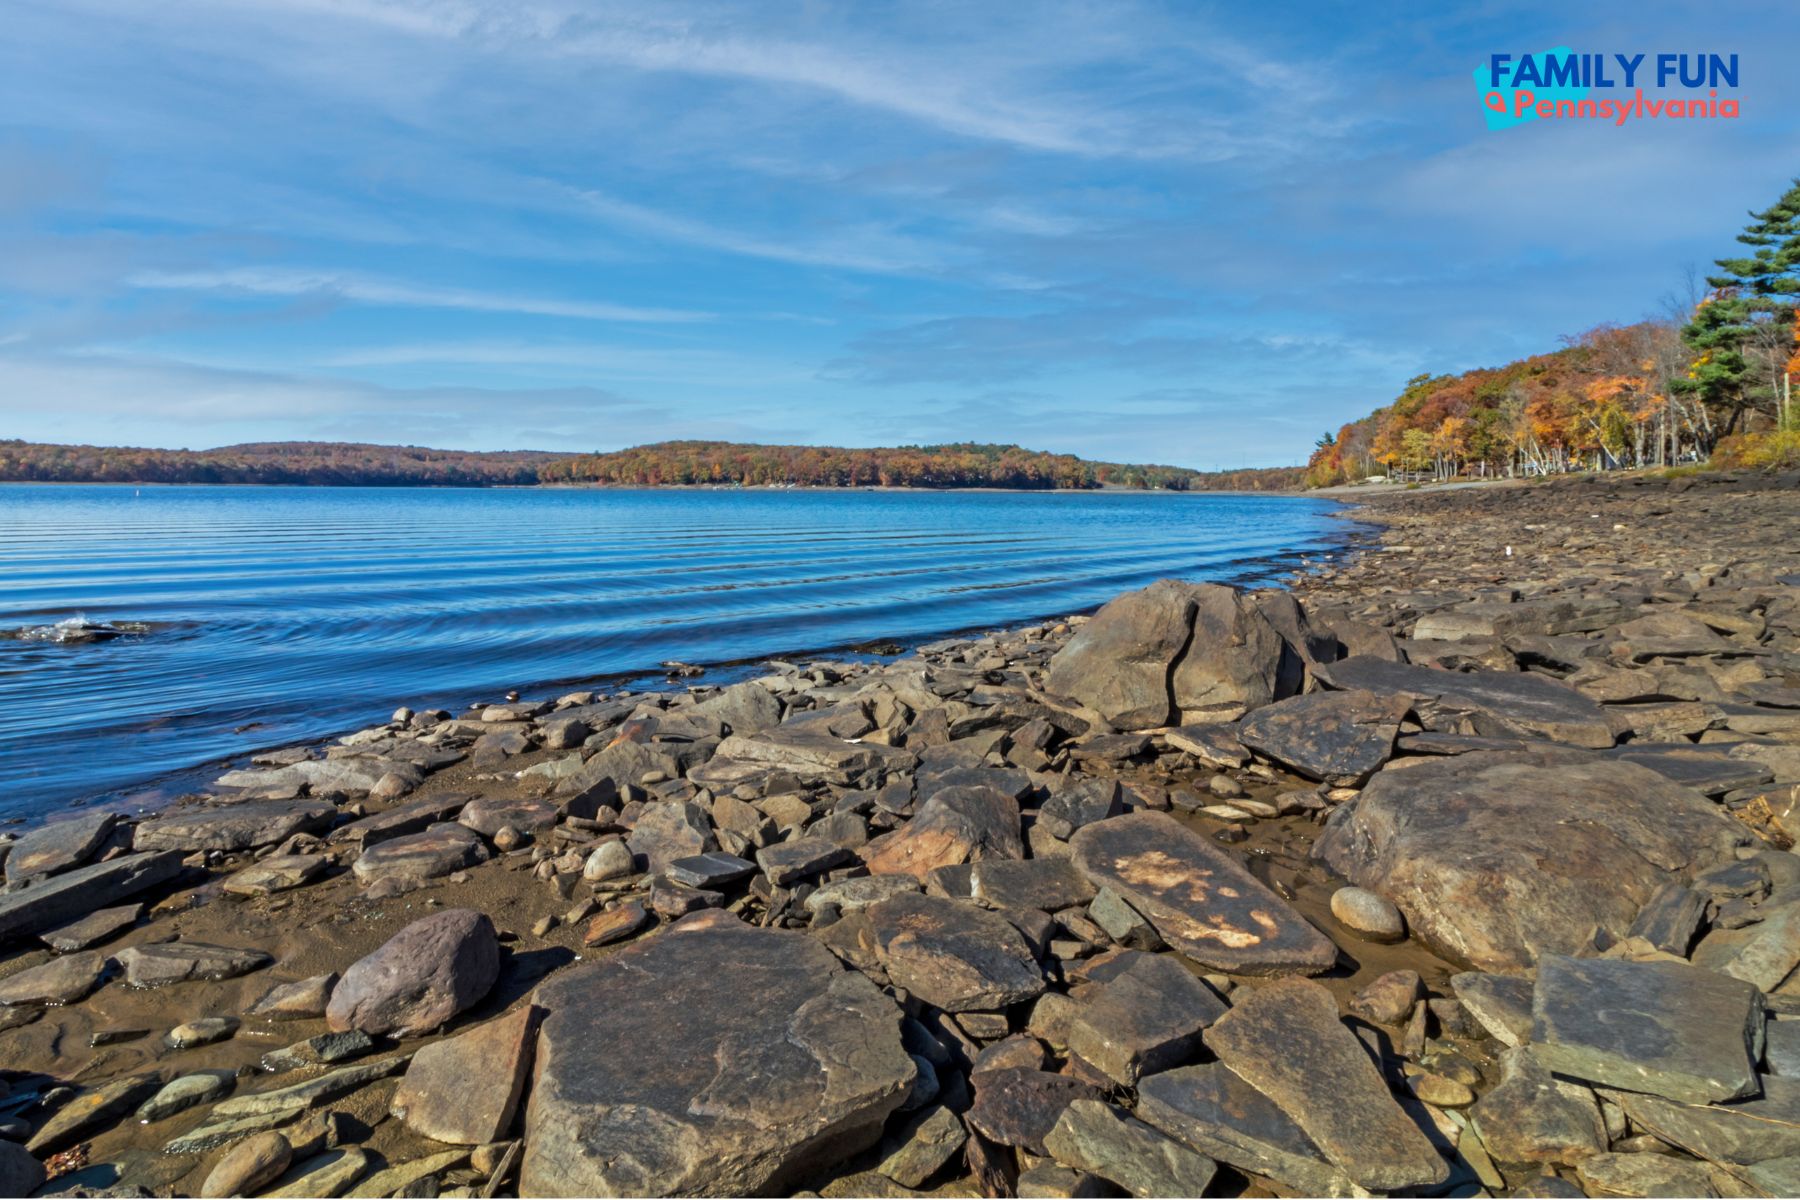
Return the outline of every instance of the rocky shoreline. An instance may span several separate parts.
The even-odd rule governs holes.
[[[1161,582],[1086,617],[931,644],[893,662],[770,663],[767,674],[723,687],[508,700],[465,713],[410,712],[324,747],[265,755],[185,805],[137,820],[94,810],[5,843],[0,939],[0,1195],[414,1196],[671,1194],[974,1195],[1788,1195],[1800,1189],[1800,480],[1698,475],[1401,492],[1368,497],[1379,544],[1273,592]]]

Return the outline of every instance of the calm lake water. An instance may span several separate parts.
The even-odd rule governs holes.
[[[455,708],[505,693],[652,672],[667,658],[708,664],[1010,624],[1083,610],[1162,576],[1256,582],[1291,568],[1293,554],[1331,548],[1345,533],[1329,502],[1279,497],[1154,494],[579,490],[442,490],[0,485],[0,631],[72,618],[150,623],[150,633],[89,645],[0,640],[0,817],[35,815],[73,800],[138,794],[205,763],[381,721],[400,703]]]

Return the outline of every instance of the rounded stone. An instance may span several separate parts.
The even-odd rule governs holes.
[[[292,1161],[292,1148],[287,1138],[279,1132],[269,1131],[252,1135],[240,1142],[222,1157],[207,1176],[200,1190],[200,1196],[209,1198],[253,1195],[284,1173]]]
[[[1411,1089],[1418,1099],[1441,1108],[1459,1108],[1474,1103],[1475,1097],[1473,1091],[1466,1085],[1442,1075],[1427,1073],[1412,1077],[1409,1081]]]
[[[1348,930],[1367,940],[1382,942],[1400,941],[1406,937],[1406,928],[1403,916],[1395,905],[1373,892],[1357,887],[1345,887],[1334,893],[1329,904],[1333,917]]]
[[[622,840],[610,840],[602,843],[590,853],[583,868],[583,878],[590,882],[598,882],[633,874],[635,870],[634,857],[629,847]]]

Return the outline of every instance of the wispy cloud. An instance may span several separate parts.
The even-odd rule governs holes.
[[[627,201],[592,188],[568,189],[590,213],[666,240],[748,256],[801,265],[835,267],[877,273],[907,273],[947,266],[952,255],[946,247],[903,236],[874,225],[837,230],[827,242],[810,233],[783,239],[765,238],[734,231],[697,219]]]
[[[260,267],[194,271],[138,271],[124,281],[134,288],[302,298],[338,299],[374,305],[452,309],[621,322],[687,322],[711,319],[709,313],[420,285],[335,272]]]

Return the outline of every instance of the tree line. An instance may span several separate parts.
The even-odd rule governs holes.
[[[1173,466],[1100,462],[1006,445],[971,443],[860,449],[823,446],[745,444],[707,441],[671,441],[580,457],[547,465],[540,474],[544,481],[642,486],[680,485],[945,488],[998,488],[1028,490],[1122,488],[1148,490],[1253,490],[1296,486],[1300,471],[1279,469],[1233,472],[1203,472]]]
[[[1003,445],[969,443],[872,449],[755,445],[705,441],[667,442],[584,456],[539,451],[473,452],[350,443],[256,443],[198,451],[0,441],[0,482],[181,483],[394,486],[525,486],[551,484],[951,488],[1201,490],[1267,490],[1299,487],[1300,468],[1202,472],[1173,466],[1100,462]]]
[[[199,451],[32,443],[0,439],[0,481],[82,483],[199,483],[288,485],[435,486],[535,485],[541,465],[562,456],[543,452],[470,452],[350,443],[255,443]]]
[[[1749,251],[1719,259],[1704,292],[1671,316],[1626,326],[1604,325],[1565,340],[1565,348],[1501,366],[1448,375],[1414,377],[1391,404],[1319,438],[1305,472],[1308,486],[1327,486],[1377,476],[1442,479],[1460,476],[1527,475],[1634,467],[1670,466],[1707,460],[1726,466],[1800,465],[1800,419],[1793,402],[1793,380],[1800,371],[1800,194],[1799,181],[1768,209],[1754,214],[1738,240]]]

